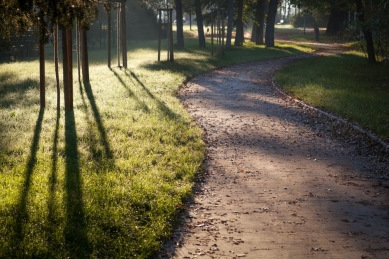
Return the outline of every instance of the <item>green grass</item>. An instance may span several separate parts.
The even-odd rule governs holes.
[[[304,34],[304,28],[295,28],[291,25],[276,25],[275,28],[275,39],[295,41],[296,42],[315,42],[315,40],[314,31],[312,27],[308,28],[307,27]],[[340,43],[344,43],[345,41],[346,40],[335,38],[337,37],[326,35],[325,30],[326,32],[326,28],[319,28],[319,42],[324,43],[333,43],[335,42]]]
[[[373,131],[385,140],[389,140],[389,84],[388,67],[385,65],[372,65],[368,64],[366,58],[359,52],[350,52],[340,55],[325,57],[319,59],[305,60],[282,69],[276,76],[276,81],[286,92],[315,106],[339,115]]]
[[[175,62],[157,62],[156,42],[131,42],[128,54],[129,69],[107,68],[105,50],[90,51],[90,83],[84,85],[74,81],[74,111],[56,110],[56,93],[52,57],[49,52],[47,59],[47,108],[41,111],[39,107],[39,88],[38,61],[19,62],[0,65],[0,258],[149,258],[159,249],[162,241],[170,236],[178,212],[184,208],[183,202],[190,197],[193,185],[204,158],[204,145],[201,131],[176,97],[177,90],[187,79],[208,70],[241,62],[297,54],[311,49],[288,44],[279,44],[276,48],[266,49],[249,43],[242,47],[226,52],[225,57],[211,57],[209,47],[203,50],[197,49],[197,39],[186,39],[186,49],[175,53]],[[74,79],[78,78],[74,69]]]

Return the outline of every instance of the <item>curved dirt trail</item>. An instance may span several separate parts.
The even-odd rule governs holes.
[[[356,155],[359,148],[345,138],[338,140],[329,134],[334,130],[325,119],[311,115],[304,109],[296,106],[275,93],[270,79],[276,70],[299,58],[309,57],[301,56],[242,64],[210,72],[193,79],[181,90],[180,95],[184,104],[204,131],[207,148],[206,170],[196,190],[194,201],[190,204],[182,227],[176,231],[171,242],[158,258],[389,258],[389,182],[387,161],[379,163],[373,156]]]

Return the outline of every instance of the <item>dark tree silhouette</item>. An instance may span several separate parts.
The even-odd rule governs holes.
[[[274,37],[274,31],[276,16],[277,11],[277,7],[279,3],[279,0],[270,0],[269,3],[268,13],[267,20],[266,30],[265,41],[266,47],[273,47],[275,46]]]

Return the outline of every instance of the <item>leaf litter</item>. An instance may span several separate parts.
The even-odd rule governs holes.
[[[194,188],[195,200],[183,206],[188,209],[182,213],[182,225],[173,233],[171,239],[156,258],[240,258],[286,258],[388,258],[387,242],[389,242],[389,179],[388,154],[383,146],[350,126],[282,95],[271,84],[272,76],[277,69],[301,58],[310,58],[306,56],[253,62],[217,70],[195,78],[180,90],[180,99],[204,132],[204,140],[208,147],[204,170]]]

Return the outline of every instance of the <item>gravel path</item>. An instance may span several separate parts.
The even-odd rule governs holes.
[[[389,258],[389,171],[387,154],[376,155],[368,151],[376,146],[348,128],[295,104],[275,91],[271,79],[276,70],[298,59],[310,57],[302,56],[242,64],[210,72],[194,78],[183,87],[180,93],[182,101],[204,132],[204,138],[207,144],[207,156],[204,175],[195,190],[196,194],[183,218],[183,224],[175,233],[158,258]]]

